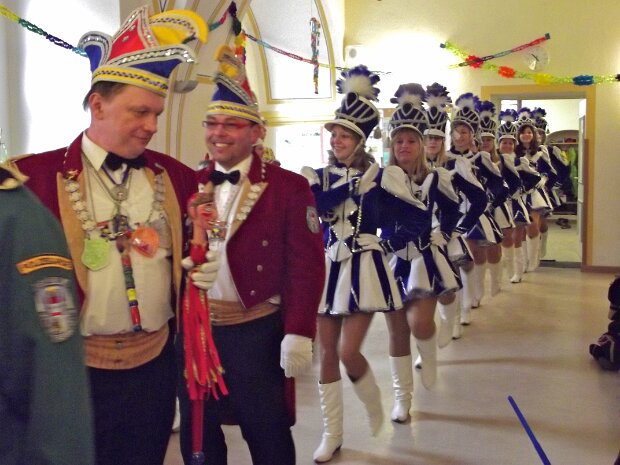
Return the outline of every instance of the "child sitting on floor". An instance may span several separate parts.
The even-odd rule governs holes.
[[[611,283],[608,293],[608,298],[610,303],[609,318],[611,321],[608,327],[608,331],[601,335],[596,343],[589,345],[589,352],[599,364],[603,370],[616,371],[620,370],[620,275]]]

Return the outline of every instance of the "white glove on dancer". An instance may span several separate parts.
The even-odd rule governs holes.
[[[312,363],[312,340],[307,337],[294,334],[286,334],[283,339],[281,345],[281,359],[280,364],[284,371],[287,378],[293,378],[300,375],[311,367]]]
[[[435,230],[431,232],[431,234],[430,239],[432,244],[439,247],[447,246],[447,242],[446,238],[443,233],[439,230]]]
[[[377,185],[376,184],[375,180],[379,172],[379,167],[377,163],[372,163],[369,167],[360,178],[359,183],[357,189],[357,194],[362,195],[368,192]]]
[[[381,242],[381,238],[373,234],[362,233],[357,237],[356,241],[360,251],[376,250],[386,254],[386,250],[382,247]]]
[[[219,268],[219,254],[215,251],[208,251],[206,254],[207,261],[201,265],[196,271],[190,273],[190,277],[194,286],[206,291],[212,288],[217,276],[217,272]],[[185,270],[189,271],[195,268],[194,262],[189,255],[182,260],[182,265]]]

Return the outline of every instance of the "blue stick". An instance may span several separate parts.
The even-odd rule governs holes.
[[[551,463],[546,455],[543,450],[541,446],[520,410],[513,398],[513,397],[509,395],[508,400],[511,405],[530,439],[534,447],[541,459],[544,465],[551,465]]]

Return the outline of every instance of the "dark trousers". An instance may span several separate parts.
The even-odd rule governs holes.
[[[95,420],[95,439],[97,465],[156,465],[163,464],[171,431],[175,408],[176,384],[176,359],[171,337],[159,356],[147,363],[136,368],[124,370],[112,370],[89,368],[89,373]]]
[[[230,394],[217,400],[211,398],[205,402],[203,446],[207,465],[227,465],[227,447],[221,426],[224,420],[231,417],[239,424],[243,437],[248,445],[254,465],[293,465],[295,461],[295,451],[287,413],[284,391],[284,373],[280,366],[280,346],[283,336],[281,314],[277,313],[243,324],[226,326],[213,326],[213,336],[225,371],[224,378]],[[181,451],[186,465],[191,464],[191,419],[188,395],[181,368],[179,392],[181,412]],[[181,355],[183,350],[176,350]],[[178,366],[183,366],[179,359]],[[180,337],[178,343],[183,344]]]

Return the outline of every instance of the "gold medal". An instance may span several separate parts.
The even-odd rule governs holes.
[[[139,253],[149,258],[153,258],[155,255],[159,246],[160,240],[157,232],[154,228],[146,226],[141,226],[131,233],[131,246]]]
[[[105,268],[109,262],[109,248],[108,241],[99,237],[94,238],[86,238],[84,242],[84,250],[81,259],[83,264],[90,270],[95,271]]]

